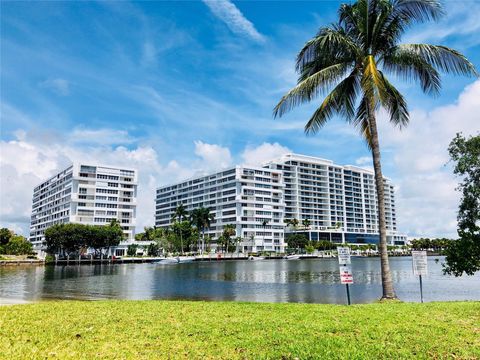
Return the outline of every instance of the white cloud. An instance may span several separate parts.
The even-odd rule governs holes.
[[[258,32],[252,22],[250,22],[232,2],[228,0],[202,0],[207,5],[214,15],[225,23],[230,29],[234,33],[247,36],[259,42],[265,41],[264,36]]]
[[[271,160],[278,158],[283,155],[288,153],[292,153],[292,151],[286,147],[283,146],[278,143],[271,144],[266,142],[256,147],[247,147],[243,152],[241,156],[244,164],[251,165],[255,165],[259,166]]]
[[[215,144],[208,144],[201,141],[195,141],[195,155],[199,156],[202,160],[198,164],[198,161],[196,165],[200,172],[214,171],[226,168],[232,165],[232,157],[229,149]]]
[[[372,158],[369,156],[365,156],[358,158],[355,160],[355,164],[360,166],[367,165],[371,165],[372,163]]]
[[[52,90],[52,91],[58,95],[65,96],[70,94],[70,85],[69,81],[66,80],[61,78],[56,78],[54,79],[48,79],[40,83],[40,87]]]
[[[0,141],[0,204],[0,220],[1,226],[6,226],[27,236],[29,227],[33,187],[73,161],[80,161],[95,164],[99,163],[107,165],[132,167],[137,169],[139,173],[137,218],[137,230],[141,230],[145,226],[150,226],[154,224],[155,202],[154,204],[155,189],[159,186],[179,181],[192,176],[200,171],[213,171],[232,165],[232,159],[229,149],[215,144],[209,144],[199,141],[195,142],[195,153],[199,158],[188,165],[183,165],[174,160],[169,161],[165,166],[161,164],[156,150],[149,146],[137,146],[130,149],[124,146],[111,146],[94,142],[86,146],[67,138],[63,140],[54,136],[31,136],[23,130],[15,131],[16,139],[8,141]],[[102,129],[105,134],[116,133],[111,129]],[[127,132],[125,136],[129,137]]]
[[[446,15],[436,23],[428,23],[422,26],[417,27],[406,35],[405,42],[412,43],[422,43],[431,41],[435,43],[443,42],[447,38],[459,37],[459,41],[455,41],[454,48],[462,48],[471,47],[480,44],[480,38],[478,34],[480,30],[480,23],[478,20],[478,15],[480,12],[480,3],[476,1],[444,1]]]
[[[460,195],[455,189],[459,181],[452,173],[451,166],[447,165],[449,158],[447,149],[450,142],[458,131],[467,135],[478,134],[480,127],[479,123],[480,105],[480,80],[476,80],[461,93],[456,103],[435,108],[431,112],[417,111],[412,111],[410,125],[401,131],[392,128],[387,121],[379,121],[381,139],[385,147],[384,165],[389,161],[393,162],[396,174],[392,176],[399,187],[397,197],[398,209],[397,215],[400,230],[406,232],[410,235],[429,236],[456,236],[456,216]]]
[[[156,187],[188,178],[199,172],[215,171],[233,165],[233,156],[227,147],[200,141],[195,141],[193,151],[195,155],[187,164],[173,160],[163,164],[156,150],[152,146],[135,145],[130,148],[123,146],[113,146],[115,142],[108,142],[103,145],[96,139],[87,145],[73,137],[62,138],[55,134],[20,131],[15,132],[16,139],[8,141],[0,141],[0,171],[1,175],[0,200],[0,217],[2,225],[28,232],[32,190],[34,186],[73,160],[89,161],[122,166],[132,166],[139,170],[138,214],[137,218],[138,228],[153,224],[154,204],[154,192]],[[397,213],[399,230],[410,235],[439,236],[456,236],[456,214],[460,195],[454,190],[459,181],[452,175],[451,166],[445,166],[449,159],[447,151],[448,144],[458,131],[470,135],[479,132],[478,117],[480,110],[480,79],[464,90],[456,103],[438,107],[429,112],[412,111],[411,125],[402,131],[391,128],[387,121],[379,121],[384,166],[392,169],[387,175],[392,178],[398,187],[397,198]],[[264,143],[255,147],[246,147],[240,154],[241,162],[258,165],[292,151],[278,143]],[[131,140],[129,133],[110,129],[91,130],[79,128],[73,131],[82,138],[122,136],[126,142]],[[369,157],[359,157],[355,163],[364,167],[370,161]]]
[[[101,144],[105,145],[116,144],[127,144],[131,143],[135,141],[135,139],[129,135],[127,131],[124,130],[108,129],[109,128],[99,129],[75,128],[69,137],[69,138],[73,143],[94,144]]]

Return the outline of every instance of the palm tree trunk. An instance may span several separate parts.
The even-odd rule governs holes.
[[[179,230],[180,232],[181,248],[181,252],[182,256],[184,254],[183,247],[183,239],[182,230],[180,226]]]
[[[387,248],[385,209],[384,187],[383,180],[383,176],[381,166],[381,157],[376,120],[373,108],[373,106],[369,106],[369,127],[371,138],[371,144],[376,186],[378,209],[378,222],[380,239],[379,244],[381,266],[382,286],[383,292],[382,299],[395,299],[396,295],[393,286],[389,263]]]

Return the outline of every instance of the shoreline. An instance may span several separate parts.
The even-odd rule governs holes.
[[[70,265],[87,265],[110,264],[148,263],[160,263],[165,260],[177,258],[175,257],[120,257],[122,258],[110,259],[82,259],[80,260],[72,258],[71,260],[58,260],[55,262],[50,262],[46,263],[45,260],[36,259],[0,260],[0,267],[5,266],[38,265],[57,265],[61,266]],[[233,256],[233,254],[221,255],[216,254],[215,256],[204,257],[196,257],[192,262],[210,262],[233,261],[248,261],[250,257],[244,256]],[[322,259],[334,259],[338,257],[334,256],[313,255],[304,254],[297,260]],[[284,260],[284,256],[266,256],[261,260]],[[355,258],[379,258],[379,255],[351,255]],[[411,254],[390,254],[388,258],[407,257],[411,257]],[[441,253],[427,253],[427,257],[443,256]]]

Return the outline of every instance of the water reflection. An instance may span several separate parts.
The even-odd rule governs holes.
[[[294,261],[281,260],[210,262],[171,265],[153,264],[79,265],[38,267],[32,266],[4,267],[0,268],[0,302],[23,301],[32,301],[57,298],[66,299],[189,299],[271,302],[345,303],[345,287],[339,284],[338,264],[336,259],[314,259]],[[480,274],[470,277],[453,278],[441,274],[441,262],[436,263],[432,257],[429,261],[429,275],[424,281],[424,296],[426,301],[443,300],[480,300]],[[352,262],[355,284],[351,287],[352,301],[356,303],[372,302],[381,296],[381,279],[379,258],[355,258]],[[403,301],[419,301],[418,280],[411,272],[411,258],[394,258],[390,260],[393,279],[397,293]]]

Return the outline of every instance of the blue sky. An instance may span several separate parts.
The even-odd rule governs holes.
[[[0,223],[27,233],[31,196],[31,186],[72,160],[85,159],[114,164],[130,164],[140,169],[139,227],[153,223],[153,191],[156,186],[178,180],[199,171],[207,171],[243,162],[258,163],[266,158],[290,151],[328,158],[342,164],[370,165],[368,150],[356,133],[339,119],[334,119],[319,135],[306,137],[302,127],[316,104],[304,106],[279,120],[272,119],[272,109],[284,93],[295,84],[294,60],[296,53],[319,27],[335,21],[339,1],[275,2],[231,2],[227,1],[153,2],[1,2],[1,142],[0,163],[2,174],[0,194],[3,206]],[[427,97],[414,85],[396,82],[406,96],[412,113],[412,126],[401,133],[382,124],[384,172],[398,185],[399,219],[402,230],[410,235],[454,235],[456,205],[455,180],[450,174],[445,149],[456,131],[475,134],[480,127],[475,111],[479,106],[480,85],[473,79],[444,77],[442,94],[435,98]],[[448,45],[461,51],[480,69],[480,1],[450,1],[445,3],[447,16],[439,22],[416,27],[405,35],[405,42],[427,42]]]

